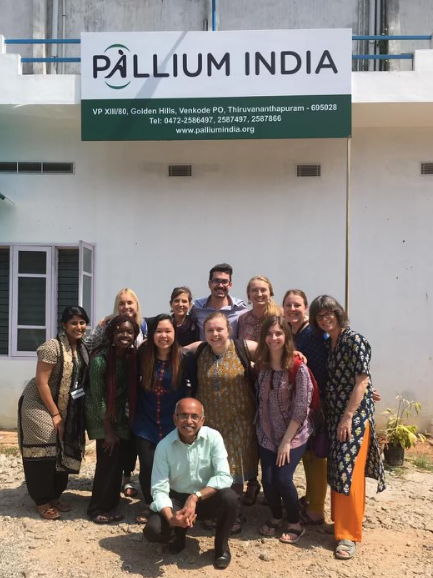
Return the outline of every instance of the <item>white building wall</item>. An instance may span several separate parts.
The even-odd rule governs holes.
[[[244,298],[246,283],[253,274],[266,274],[273,281],[278,303],[288,287],[302,287],[311,299],[320,293],[328,293],[344,301],[345,183],[346,141],[329,140],[148,143],[80,143],[79,108],[70,106],[69,121],[59,109],[56,118],[47,119],[47,114],[9,117],[8,141],[1,140],[0,153],[2,160],[75,161],[76,175],[2,175],[1,187],[17,204],[0,206],[0,242],[75,243],[82,239],[96,244],[96,318],[111,312],[115,292],[122,286],[131,286],[138,292],[146,316],[167,310],[169,294],[174,286],[188,283],[196,297],[207,294],[207,270],[217,262],[228,261],[235,267],[233,294]],[[350,314],[352,326],[369,338],[373,348],[372,371],[375,385],[381,392],[384,400],[379,410],[391,404],[397,392],[419,400],[424,405],[422,423],[426,424],[433,411],[431,389],[433,364],[429,324],[432,316],[433,268],[429,267],[432,251],[433,177],[420,177],[418,161],[433,160],[433,129],[387,128],[355,128],[352,149],[352,183],[350,268]],[[0,359],[0,396],[7,415],[0,415],[0,425],[13,426],[15,412],[10,413],[25,381],[33,376],[35,363]],[[296,162],[322,164],[322,178],[296,178]],[[193,163],[193,179],[167,177],[168,163]]]
[[[433,340],[431,336],[431,324],[433,317],[433,268],[432,264],[433,246],[433,176],[420,176],[420,162],[433,159],[433,132],[431,128],[378,128],[374,129],[358,129],[353,140],[353,179],[350,276],[350,315],[354,327],[370,339],[373,349],[373,369],[376,388],[385,393],[383,406],[389,406],[397,393],[422,402],[424,423],[433,413]]]

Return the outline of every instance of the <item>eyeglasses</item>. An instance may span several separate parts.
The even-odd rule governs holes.
[[[333,309],[332,311],[328,311],[322,314],[317,315],[315,318],[317,322],[320,322],[324,320],[328,320],[333,318],[335,313],[335,312]]]
[[[225,279],[215,278],[216,279],[211,279],[211,283],[214,285],[220,285],[227,286],[230,282],[230,280],[229,279]]]
[[[196,414],[190,414],[182,413],[180,414],[176,414],[179,420],[184,421],[188,420],[190,417],[193,422],[197,422],[204,416]]]

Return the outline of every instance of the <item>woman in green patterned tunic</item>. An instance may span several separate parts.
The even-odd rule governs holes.
[[[209,315],[204,322],[204,331],[207,344],[199,353],[197,363],[197,374],[198,382],[197,397],[205,407],[207,425],[221,432],[227,450],[231,474],[234,480],[233,489],[242,497],[244,482],[257,476],[257,466],[258,460],[255,428],[253,424],[255,413],[255,397],[254,390],[238,351],[243,350],[246,358],[254,355],[258,343],[251,341],[238,341],[236,345],[229,335],[230,326],[226,316],[219,311]],[[238,523],[231,533],[242,530]]]
[[[27,488],[41,517],[45,519],[54,520],[60,517],[60,513],[71,510],[69,505],[60,501],[61,494],[66,489],[69,473],[79,473],[84,447],[84,425],[83,388],[88,362],[87,350],[81,342],[89,320],[84,308],[78,307],[69,307],[64,310],[61,318],[63,330],[57,337],[46,342],[37,349],[38,360],[35,377],[27,385],[19,401],[18,412],[18,431]]]
[[[377,492],[385,490],[383,465],[381,459],[380,450],[375,431],[373,392],[370,371],[370,361],[371,349],[367,339],[350,329],[346,312],[334,298],[324,295],[316,298],[310,305],[310,325],[320,336],[326,333],[330,336],[326,341],[328,349],[328,379],[325,391],[326,417],[329,440],[328,471],[328,482],[331,487],[331,515],[334,522],[334,533],[337,543],[335,556],[340,559],[352,558],[355,552],[356,544],[362,540],[362,523],[365,506],[365,477],[371,477],[378,480]]]
[[[131,426],[134,414],[138,382],[137,373],[137,353],[134,344],[139,332],[139,327],[136,321],[128,315],[118,315],[112,319],[107,328],[106,335],[109,344],[91,360],[89,370],[90,385],[86,400],[86,427],[90,439],[96,439],[97,460],[90,503],[87,512],[93,522],[103,524],[120,521],[123,517],[114,510],[119,505],[123,470],[123,455],[128,449],[128,443],[131,433]]]

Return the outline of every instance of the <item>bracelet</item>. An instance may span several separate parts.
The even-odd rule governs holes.
[[[60,415],[60,413],[57,413],[50,416],[53,418]]]

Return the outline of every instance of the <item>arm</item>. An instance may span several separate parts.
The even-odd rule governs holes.
[[[290,464],[290,456],[291,442],[301,424],[293,419],[292,419],[278,448],[277,454],[276,465],[279,467],[283,466],[285,463]]]
[[[233,479],[230,473],[230,469],[228,461],[228,455],[222,436],[218,432],[214,432],[215,436],[212,445],[211,458],[213,473],[212,477],[207,481],[207,486],[217,490],[232,487]]]
[[[251,359],[254,360],[255,355],[258,345],[258,343],[254,341],[250,340],[245,340]]]
[[[36,371],[36,385],[42,401],[50,415],[52,416],[53,424],[58,433],[60,439],[63,439],[64,424],[61,416],[52,396],[48,382],[55,364],[38,360]]]
[[[191,494],[187,499],[182,509],[172,515],[171,519],[167,518],[169,523],[171,526],[192,527],[197,517],[196,508],[198,501],[196,494]],[[207,486],[199,490],[202,496],[201,501],[209,498],[217,493],[217,489]]]
[[[219,489],[231,487],[233,480],[230,474],[230,470],[228,462],[227,453],[222,436],[217,431],[215,437],[212,441],[211,454],[211,459],[213,474],[204,488],[200,489],[202,496],[202,500],[207,499],[216,494]],[[186,501],[183,509],[175,515],[184,516],[188,526],[182,526],[187,527],[192,526],[196,518],[196,507],[198,500],[197,495],[191,494]]]
[[[103,424],[105,431],[105,438],[102,447],[104,452],[108,452],[109,456],[111,457],[113,451],[115,446],[120,443],[120,439],[115,433],[112,426],[110,418],[107,417],[103,419]]]
[[[105,317],[101,320],[99,321],[98,326],[101,327],[105,328],[108,323],[114,318],[114,315],[112,314]]]
[[[337,432],[339,441],[343,442],[351,438],[352,420],[354,414],[358,408],[363,398],[364,394],[369,382],[369,376],[366,374],[356,375],[356,383],[348,402],[344,413],[339,423]]]
[[[83,340],[85,344],[89,351],[92,351],[101,345],[102,345],[105,339],[105,329],[106,329],[105,325],[98,324],[95,328],[90,334],[85,336]]]
[[[197,349],[202,342],[203,341],[196,341],[184,347],[185,350],[190,351],[193,353],[195,353]]]
[[[307,364],[307,360],[308,361],[304,354],[302,352],[298,351],[295,350],[293,354],[296,358],[297,357],[303,361],[303,363]]]
[[[153,498],[152,509],[158,512],[164,513],[167,508],[172,512],[172,501],[169,495],[170,490],[169,479],[170,470],[165,448],[159,444],[157,446],[155,451],[151,477],[151,493]]]
[[[90,390],[89,393],[93,406],[96,410],[97,414],[103,425],[105,432],[105,437],[103,445],[103,450],[111,455],[115,445],[120,442],[113,430],[111,420],[107,415],[106,392],[106,385],[105,381],[107,368],[105,358],[100,354],[93,358],[90,364],[89,371]]]
[[[291,401],[292,407],[292,418],[282,440],[278,449],[277,456],[276,465],[280,467],[290,462],[290,456],[291,442],[298,430],[307,418],[313,389],[309,372],[306,364],[301,364],[296,374],[296,381],[294,394]]]
[[[165,448],[161,446],[157,446],[154,457],[151,480],[151,491],[153,499],[152,508],[161,513],[166,519],[171,527],[191,527],[195,520],[195,505],[192,513],[189,508],[188,516],[185,511],[185,507],[174,514],[171,498],[169,497],[170,487],[169,479],[170,469]]]
[[[350,439],[352,434],[352,420],[353,416],[359,407],[361,403],[367,387],[369,383],[370,373],[370,366],[371,348],[368,342],[362,335],[356,334],[352,344],[352,354],[354,361],[353,373],[355,374],[355,385],[337,429],[337,434],[339,441],[343,442]]]

